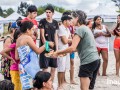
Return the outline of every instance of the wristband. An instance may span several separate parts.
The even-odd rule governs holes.
[[[48,41],[46,41],[45,44],[45,50],[48,52],[50,52],[50,49]]]

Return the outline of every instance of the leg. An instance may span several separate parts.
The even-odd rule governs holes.
[[[120,68],[119,61],[120,63],[119,59],[120,61],[120,56],[119,56],[120,54],[120,50],[116,49],[114,49],[114,52],[116,60],[116,75],[119,76],[119,66]]]
[[[89,77],[80,77],[80,81],[81,87],[80,85],[81,90],[89,90],[90,81]]]
[[[98,61],[98,63],[96,64],[98,64],[96,69],[93,73],[93,75],[91,79],[89,89],[94,89],[95,82],[97,75],[100,65],[100,61]]]
[[[100,72],[98,68],[98,76],[100,76]],[[101,51],[98,50],[98,53],[100,57],[100,55]]]
[[[74,80],[74,60],[72,59],[70,59],[70,83],[72,84],[76,84]]]
[[[12,82],[15,86],[14,85],[14,90],[22,90],[22,88],[20,80],[19,71],[10,71],[10,73],[12,78]]]
[[[108,51],[106,50],[107,51],[103,50],[102,49],[101,53],[103,60],[103,69],[102,76],[106,76],[106,72],[108,63]]]
[[[62,84],[64,83],[62,83],[64,78],[63,75],[64,77],[63,72],[58,72],[58,90],[61,89],[62,89]]]
[[[51,67],[51,73],[50,71],[52,80],[53,82],[54,80],[56,68]]]

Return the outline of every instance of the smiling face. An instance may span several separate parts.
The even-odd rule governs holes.
[[[101,17],[98,17],[95,21],[95,22],[97,25],[101,25],[102,21]]]

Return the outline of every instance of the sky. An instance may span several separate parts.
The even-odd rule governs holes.
[[[83,10],[86,12],[88,12],[95,9],[99,4],[99,3],[103,3],[109,7],[110,8],[115,10],[119,10],[117,9],[119,8],[115,7],[115,3],[110,0],[4,0],[0,0],[0,7],[1,5],[3,9],[10,8],[10,7],[14,9],[16,12],[18,5],[19,5],[21,1],[25,2],[25,1],[29,3],[32,3],[38,7],[38,6],[45,5],[48,3],[50,3],[57,6],[62,7],[66,9],[74,10],[78,9]]]

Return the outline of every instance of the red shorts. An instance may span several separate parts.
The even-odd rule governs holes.
[[[107,51],[108,53],[108,48],[103,48],[97,47],[98,52],[101,52],[103,49],[103,51]]]
[[[120,39],[115,39],[114,42],[114,49],[120,49]]]

